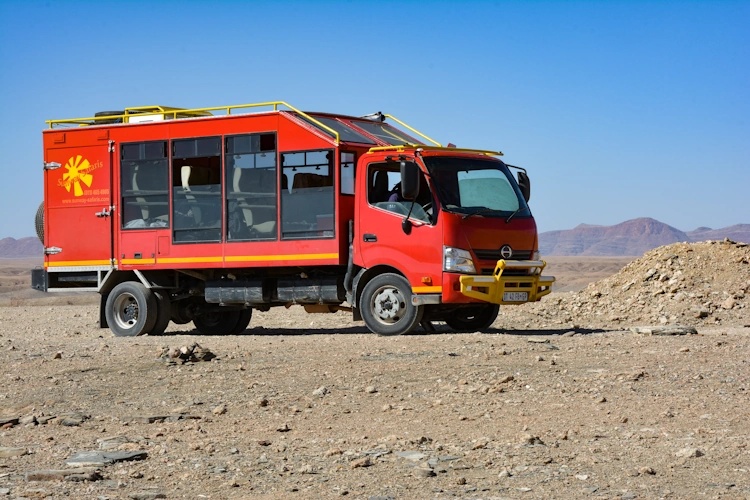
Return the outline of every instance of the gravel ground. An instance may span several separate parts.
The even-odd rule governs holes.
[[[308,316],[299,306],[256,314],[245,336],[197,336],[191,325],[172,325],[162,337],[117,338],[97,327],[96,304],[28,305],[0,307],[0,498],[151,499],[328,498],[344,496],[369,499],[477,498],[750,498],[750,340],[743,247],[731,247],[731,266],[740,273],[725,296],[713,267],[669,264],[671,277],[647,261],[670,252],[643,256],[614,276],[577,293],[554,293],[541,304],[504,309],[494,328],[482,333],[457,334],[438,324],[438,333],[378,338],[344,313]],[[646,335],[633,333],[629,327],[655,324],[674,328],[686,317],[698,334]],[[625,290],[625,272],[641,278]],[[669,283],[679,269],[685,288]],[[690,274],[693,267],[708,278],[698,281]],[[625,308],[631,298],[642,307]],[[715,263],[730,272],[728,260]]]

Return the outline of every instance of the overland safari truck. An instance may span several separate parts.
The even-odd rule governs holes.
[[[539,257],[536,225],[528,206],[531,185],[525,170],[499,161],[500,152],[445,147],[392,116],[379,113],[362,117],[301,111],[281,101],[223,107],[188,109],[153,106],[98,113],[94,117],[47,121],[49,129],[44,131],[44,201],[37,214],[36,230],[44,246],[44,267],[32,272],[32,287],[44,291],[97,291],[100,295],[100,325],[120,337],[162,333],[171,321],[181,325],[192,321],[201,334],[236,334],[247,329],[253,311],[300,303],[310,313],[349,311],[373,332],[381,335],[406,334],[420,324],[431,331],[431,321],[443,321],[457,331],[474,331],[489,327],[498,316],[499,306],[537,301],[549,293],[555,278],[541,276],[546,264]]]

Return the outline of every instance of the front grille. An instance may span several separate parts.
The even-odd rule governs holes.
[[[474,252],[478,260],[491,260],[495,261],[503,259],[500,250],[501,249],[479,250],[474,249]],[[513,250],[513,256],[508,260],[530,260],[532,255],[532,251],[524,250]]]
[[[509,269],[507,268],[503,270],[503,276],[528,276],[528,270],[523,268],[519,269]],[[493,275],[494,268],[481,268],[481,275]]]

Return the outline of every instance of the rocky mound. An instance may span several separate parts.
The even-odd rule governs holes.
[[[709,324],[750,325],[750,245],[727,240],[721,241],[710,241],[698,243],[677,243],[660,247],[648,252],[641,258],[630,263],[618,273],[604,280],[590,284],[587,288],[575,293],[556,294],[545,298],[540,302],[519,307],[517,313],[509,312],[511,317],[526,313],[545,319],[549,325],[575,325],[597,327],[627,327],[639,325],[684,325],[697,326]]]

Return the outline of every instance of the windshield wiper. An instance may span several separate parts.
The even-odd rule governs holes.
[[[505,222],[508,223],[509,223],[514,216],[521,212],[525,210],[527,210],[530,208],[527,206],[523,206],[525,207],[521,207],[515,211],[507,218]]]
[[[483,213],[490,212],[500,212],[501,210],[494,209],[488,208],[481,208],[473,212],[465,214],[462,218],[463,219]]]

